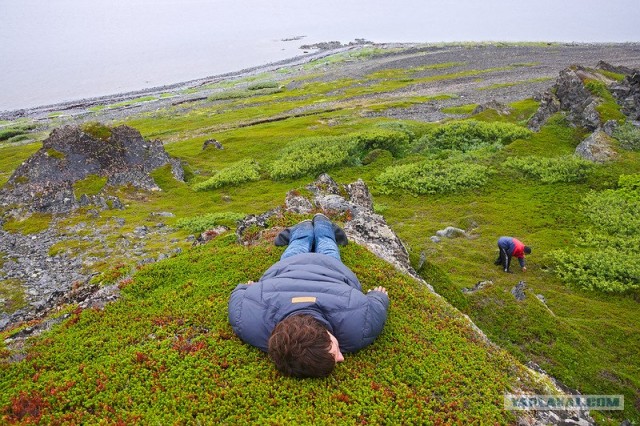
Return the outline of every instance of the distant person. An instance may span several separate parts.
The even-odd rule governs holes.
[[[525,254],[531,254],[531,248],[525,245],[518,239],[511,237],[503,236],[498,239],[499,256],[495,263],[496,265],[500,265],[504,268],[504,272],[510,272],[510,266],[512,257],[518,258],[518,261],[523,272],[526,272],[527,269],[525,265]]]
[[[286,375],[298,377],[324,377],[330,374],[337,363],[344,360],[343,354],[357,351],[372,343],[381,332],[386,321],[389,302],[387,290],[381,285],[363,294],[360,283],[354,273],[341,262],[336,236],[346,244],[346,235],[324,215],[318,213],[313,220],[304,221],[280,234],[276,240],[284,238],[289,244],[280,261],[271,266],[256,283],[240,284],[232,291],[228,306],[229,321],[235,333],[245,342],[267,352],[279,371]]]

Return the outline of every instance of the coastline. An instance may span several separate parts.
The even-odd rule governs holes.
[[[264,72],[274,71],[282,67],[302,65],[309,62],[359,47],[366,46],[382,46],[377,44],[371,44],[352,45],[334,49],[318,50],[311,53],[304,53],[290,58],[225,73],[148,88],[93,97],[89,97],[26,108],[0,111],[0,120],[12,121],[21,118],[29,118],[38,119],[50,113],[83,109],[87,109],[94,106],[128,101],[139,97],[157,95],[168,92],[181,91],[197,88],[208,84],[217,83],[225,80],[252,76]],[[177,97],[182,97],[188,100],[189,96],[177,93],[171,98],[174,103]]]
[[[0,111],[0,120],[10,122],[21,119],[29,119],[38,122],[47,122],[55,118],[72,119],[82,119],[88,116],[107,120],[128,115],[128,109],[137,108],[136,113],[147,110],[203,100],[210,96],[213,90],[199,89],[204,86],[230,80],[244,78],[288,67],[301,66],[316,60],[352,50],[367,48],[389,49],[389,55],[396,49],[402,49],[409,53],[414,49],[426,51],[444,49],[464,49],[488,47],[574,47],[578,48],[597,47],[630,47],[640,50],[640,42],[558,42],[550,41],[528,42],[502,42],[498,41],[418,43],[408,42],[386,43],[364,41],[359,43],[344,44],[340,47],[321,47],[332,43],[319,43],[306,47],[318,49],[311,53],[304,53],[293,57],[239,70],[175,83],[136,90],[73,100],[20,109]],[[147,96],[158,96],[151,101],[126,103]],[[101,108],[113,104],[127,104],[115,107]]]

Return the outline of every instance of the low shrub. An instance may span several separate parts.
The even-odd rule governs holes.
[[[411,140],[407,132],[399,130],[376,129],[351,135],[352,142],[356,144],[358,150],[364,153],[378,149],[382,149],[391,152],[394,157],[402,156],[408,151]]]
[[[281,151],[280,158],[269,165],[268,169],[272,179],[279,180],[295,178],[306,175],[324,172],[331,168],[345,164],[354,158],[358,142],[353,137],[342,136],[338,137],[314,137],[299,139],[291,143]]]
[[[506,145],[517,139],[526,138],[531,135],[531,131],[523,127],[510,123],[492,122],[490,123],[472,120],[449,122],[433,130],[426,134],[417,142],[416,151],[431,150],[458,150],[464,152],[477,149],[496,144],[501,145]]]
[[[637,253],[623,252],[616,249],[607,247],[600,249],[589,250],[584,252],[573,252],[565,250],[557,250],[550,253],[555,257],[556,263],[555,273],[566,283],[580,288],[611,293],[621,293],[640,288],[640,264],[637,260]]]
[[[589,194],[584,198],[581,209],[586,216],[590,221],[598,230],[611,235],[620,235],[629,236],[640,235],[640,192],[636,189],[630,189],[626,186],[616,190],[607,190],[600,192],[594,192]],[[633,185],[632,178],[622,178],[623,185]],[[631,175],[635,177],[635,183],[637,184],[637,175]]]
[[[194,185],[194,190],[199,191],[215,189],[225,186],[232,186],[251,181],[256,181],[260,179],[260,165],[251,159],[243,159],[215,173],[212,177],[205,181]]]
[[[176,224],[180,228],[184,229],[191,233],[200,233],[208,229],[221,225],[231,227],[235,226],[237,222],[245,217],[246,215],[242,213],[230,212],[223,212],[219,213],[211,213],[198,216],[179,219]]]
[[[640,247],[640,175],[622,175],[619,182],[619,189],[590,193],[583,199],[581,210],[589,220],[592,226],[588,229],[582,231],[578,239],[581,248],[558,250],[551,253],[556,263],[555,270],[557,274],[565,283],[584,289],[616,293],[621,293],[640,289],[640,264],[637,260],[637,253]]]
[[[534,156],[524,157],[513,157],[508,159],[503,163],[503,167],[512,169],[520,173],[529,178],[535,179],[543,183],[572,182],[576,182],[583,181],[593,166],[593,163],[575,156],[571,155],[552,158]]]
[[[383,192],[392,192],[392,188],[404,189],[416,194],[448,193],[460,190],[481,187],[486,183],[490,171],[488,167],[471,163],[458,161],[429,160],[416,163],[394,166],[387,169],[377,178],[377,182],[381,184]]]
[[[16,139],[17,137],[24,136],[26,133],[35,128],[35,125],[31,124],[23,124],[25,125],[20,125],[9,127],[4,129],[0,129],[0,141],[10,140],[12,141],[21,140],[23,139]]]
[[[246,88],[249,90],[258,90],[272,88],[277,88],[279,87],[279,83],[274,81],[264,81],[262,82],[253,83]]]
[[[625,123],[616,127],[616,128],[613,132],[613,137],[619,141],[622,148],[628,150],[632,150],[636,151],[640,150],[640,128],[637,127],[630,123]]]
[[[407,123],[398,121],[392,121],[388,122],[383,122],[376,125],[376,127],[382,129],[386,130],[397,131],[405,133],[412,141],[416,139],[416,134],[413,126]]]

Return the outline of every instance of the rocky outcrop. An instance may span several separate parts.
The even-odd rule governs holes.
[[[635,69],[631,69],[627,67],[614,67],[609,64],[601,62],[599,65],[602,69],[624,75],[623,81],[612,84],[609,89],[619,105],[623,114],[631,120],[636,121],[640,121],[640,70]]]
[[[575,154],[587,160],[599,163],[603,163],[612,159],[616,156],[616,152],[613,150],[611,138],[602,129],[597,129],[576,147]]]
[[[138,131],[124,125],[110,129],[110,136],[104,140],[84,132],[80,127],[67,126],[54,130],[51,134],[43,143],[42,148],[16,169],[6,184],[0,191],[0,198],[2,207],[9,207],[13,205],[24,206],[33,211],[53,213],[65,213],[92,202],[90,198],[74,191],[74,183],[91,176],[106,177],[106,185],[118,186],[129,184],[144,190],[161,190],[149,173],[158,168],[170,163],[175,179],[183,180],[183,170],[178,160],[170,158],[160,141],[145,141]],[[109,205],[109,200],[103,198],[104,205]],[[115,207],[121,206],[118,201]]]
[[[262,229],[271,236],[275,237],[281,229],[268,230],[268,220],[275,216],[280,216],[284,212],[307,214],[317,211],[323,211],[331,217],[346,217],[344,230],[349,240],[368,248],[374,254],[390,263],[400,270],[422,281],[420,277],[411,266],[408,252],[402,242],[388,225],[382,216],[373,212],[373,203],[371,195],[366,185],[362,180],[346,185],[338,185],[328,174],[322,174],[316,181],[306,187],[313,195],[312,199],[307,199],[295,191],[290,191],[285,201],[285,209],[278,208],[257,216],[251,215],[240,222],[236,232],[240,241],[247,244],[256,239],[255,232],[248,232],[251,230]],[[425,284],[432,290],[431,285]]]
[[[538,98],[541,104],[537,112],[530,120],[528,125],[531,130],[538,131],[546,122],[550,116],[560,111],[567,111],[567,119],[571,124],[593,130],[600,126],[600,116],[595,107],[601,102],[585,86],[585,81],[590,80],[602,81],[608,84],[614,82],[599,74],[580,66],[573,66],[562,71],[551,90],[547,91]]]
[[[490,101],[479,105],[472,111],[472,115],[475,115],[489,109],[496,111],[500,115],[509,115],[511,112],[511,108],[495,100]]]

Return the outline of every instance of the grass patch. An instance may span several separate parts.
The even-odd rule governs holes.
[[[107,142],[110,138],[112,133],[111,129],[107,126],[101,123],[97,122],[86,122],[81,127],[83,132],[91,136],[93,138]]]
[[[24,290],[22,283],[19,279],[0,279],[0,313],[10,314],[25,306],[26,304]]]
[[[97,195],[104,187],[108,179],[106,176],[102,177],[97,175],[90,175],[85,178],[81,180],[75,182],[73,186],[73,190],[75,195],[78,200],[84,193],[88,196]]]
[[[236,226],[237,222],[247,216],[243,213],[225,212],[223,213],[211,213],[199,216],[184,218],[178,220],[176,225],[181,228],[184,229],[193,234],[204,232],[205,230],[213,228],[220,225],[226,226],[231,228]]]
[[[478,105],[479,104],[465,104],[467,105],[462,105],[458,106],[442,108],[441,110],[443,113],[452,114],[471,114],[475,109]]]
[[[19,219],[13,218],[8,219],[3,225],[3,229],[8,232],[27,234],[33,234],[41,232],[48,228],[52,219],[52,214],[37,213],[33,213],[25,217]]]
[[[596,108],[596,109],[600,116],[601,123],[604,123],[610,120],[615,120],[621,123],[623,123],[626,119],[615,99],[604,83],[596,80],[587,80],[585,83],[585,87],[595,96],[599,97],[602,101]]]
[[[524,84],[536,83],[541,82],[552,80],[552,77],[541,77],[543,78],[538,78],[511,82],[499,83],[494,84],[477,88],[477,90],[490,90],[502,88],[511,87]]]

